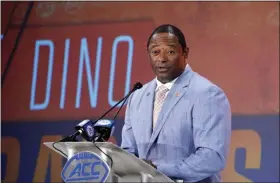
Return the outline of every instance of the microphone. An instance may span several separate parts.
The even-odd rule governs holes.
[[[75,127],[76,131],[75,133],[71,135],[61,139],[59,142],[76,141],[76,137],[81,134],[81,135],[84,139],[88,141],[92,141],[94,139],[95,135],[95,130],[92,125],[92,121],[88,119],[84,120],[77,125]]]
[[[119,103],[123,101],[122,105],[120,107],[114,116],[113,120],[104,119],[100,118],[98,119],[94,126],[94,128],[97,134],[95,140],[97,142],[104,142],[109,140],[110,136],[112,136],[113,132],[114,132],[115,126],[114,126],[116,118],[124,105],[131,94],[138,89],[142,88],[143,85],[139,82],[135,84],[133,88]],[[105,115],[101,116],[104,117]]]
[[[59,142],[73,141],[77,141],[76,137],[81,134],[83,138],[88,141],[101,141],[103,142],[108,140],[113,133],[115,120],[120,111],[128,98],[132,93],[138,89],[142,88],[143,85],[139,82],[137,82],[129,93],[123,98],[113,106],[98,119],[93,122],[90,120],[84,120],[77,125],[75,126],[76,132],[73,134],[69,136],[62,138]],[[122,102],[123,102],[119,109],[112,120],[105,120],[107,119],[100,120],[104,117],[121,103]]]
[[[114,131],[115,127],[114,125],[115,121],[116,120],[101,119],[95,123],[93,127],[96,132],[96,135],[94,141],[97,142],[104,142],[109,140],[109,139],[112,135]]]
[[[77,125],[75,127],[76,130],[79,131],[83,138],[88,141],[92,141],[94,139],[95,135],[95,130],[92,125],[92,121],[87,119],[88,120],[84,120]]]

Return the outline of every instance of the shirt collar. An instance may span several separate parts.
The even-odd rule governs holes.
[[[157,91],[159,87],[163,85],[169,90],[171,90],[172,87],[175,82],[178,78],[179,77],[176,78],[173,80],[169,82],[164,84],[162,83],[156,78],[157,88],[156,86],[156,91]],[[187,69],[188,65],[187,63],[186,67]]]

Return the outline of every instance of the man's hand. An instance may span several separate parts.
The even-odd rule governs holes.
[[[156,165],[153,164],[152,161],[143,159],[142,160],[153,167],[157,169]]]

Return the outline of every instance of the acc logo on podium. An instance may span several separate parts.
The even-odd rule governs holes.
[[[85,152],[80,152],[76,154],[67,161],[62,171],[61,176],[65,183],[66,182],[100,182],[102,183],[106,181],[109,175],[110,171],[110,169],[107,163],[99,156],[91,152]]]

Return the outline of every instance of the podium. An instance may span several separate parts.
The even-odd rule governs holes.
[[[144,162],[144,161],[129,153],[112,143],[108,142],[95,142],[95,144],[92,142],[59,142],[55,143],[55,149],[53,146],[53,142],[46,142],[43,144],[68,159],[61,173],[62,178],[66,182],[174,182],[174,181],[150,165]],[[56,150],[59,149],[60,151]]]

